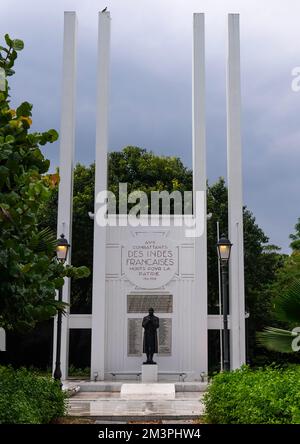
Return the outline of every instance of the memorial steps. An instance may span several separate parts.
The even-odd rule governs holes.
[[[202,399],[205,391],[207,387],[207,383],[199,382],[179,382],[167,383],[164,381],[153,384],[145,384],[128,381],[99,381],[95,382],[87,381],[68,381],[64,384],[64,388],[69,390],[70,394],[74,394],[69,398],[68,414],[72,416],[92,418],[99,423],[103,422],[154,421],[192,421],[197,419],[203,414],[204,410]]]

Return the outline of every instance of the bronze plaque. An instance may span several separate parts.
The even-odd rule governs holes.
[[[159,355],[164,356],[169,356],[171,355],[172,347],[172,319],[170,318],[164,318],[159,320],[159,334],[158,338],[159,346]]]
[[[173,313],[173,295],[141,295],[135,294],[133,295],[127,295],[127,313],[148,313],[149,308],[153,308],[155,313]]]
[[[127,337],[128,345],[128,356],[136,357],[137,356],[141,356],[142,354],[142,318],[130,318],[132,319],[128,319],[128,339]]]

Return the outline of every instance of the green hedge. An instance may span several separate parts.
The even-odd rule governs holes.
[[[47,423],[56,418],[64,415],[66,411],[66,396],[65,392],[61,391],[59,385],[49,377],[44,377],[25,369],[14,370],[12,367],[0,367],[0,424],[35,423],[33,424]]]
[[[293,368],[281,369],[273,367],[268,367],[264,369],[253,370],[246,366],[241,369],[231,372],[226,372],[218,374],[214,377],[204,397],[204,401],[206,409],[206,420],[211,423],[220,424],[300,424],[300,371],[299,366]]]

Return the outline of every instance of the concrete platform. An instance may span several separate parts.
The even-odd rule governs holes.
[[[123,384],[121,388],[120,397],[121,399],[132,400],[156,400],[154,401],[163,400],[171,400],[175,399],[175,384],[143,383],[138,384]]]
[[[68,413],[72,416],[92,417],[99,421],[127,421],[176,420],[190,420],[198,418],[204,413],[204,407],[202,401],[203,393],[195,392],[180,392],[175,394],[175,399],[171,400],[158,400],[154,401],[140,400],[129,400],[121,399],[120,393],[94,392],[80,392],[69,399]]]

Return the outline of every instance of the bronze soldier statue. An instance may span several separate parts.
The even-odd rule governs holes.
[[[157,364],[153,360],[154,353],[158,353],[158,345],[157,330],[159,327],[159,317],[154,316],[154,312],[153,308],[149,308],[149,315],[143,318],[142,325],[144,329],[143,352],[147,357],[147,361],[142,364]]]

